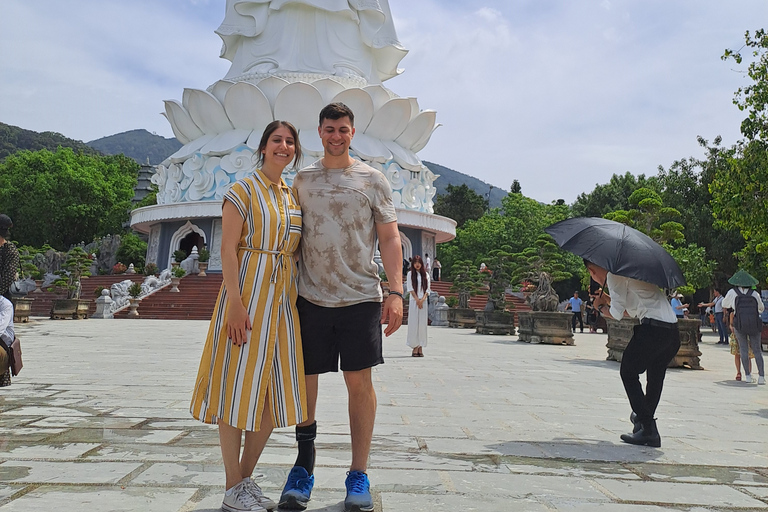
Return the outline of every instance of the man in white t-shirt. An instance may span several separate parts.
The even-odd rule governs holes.
[[[740,270],[728,281],[736,287],[728,291],[722,302],[722,307],[732,311],[730,318],[730,325],[739,345],[739,352],[745,374],[743,382],[750,384],[754,382],[750,372],[749,350],[754,354],[756,365],[758,369],[758,384],[765,385],[764,362],[761,347],[761,341],[762,321],[760,315],[764,309],[764,305],[758,292],[750,288],[749,281],[743,281],[747,276],[756,282],[754,278],[745,272]]]
[[[634,425],[633,434],[621,434],[622,441],[632,444],[661,447],[661,440],[654,417],[661,395],[667,366],[677,353],[680,343],[677,319],[663,291],[656,285],[610,273],[606,269],[585,261],[591,276],[598,283],[607,285],[610,295],[603,293],[595,298],[593,305],[600,313],[609,318],[620,319],[626,316],[640,319],[640,324],[634,327],[633,335],[624,351],[621,363],[620,374],[633,411],[630,418]],[[647,381],[644,393],[638,376],[646,371]]]

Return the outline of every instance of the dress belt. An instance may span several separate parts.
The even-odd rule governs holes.
[[[293,254],[284,250],[275,250],[259,249],[240,246],[237,249],[260,254],[269,254],[274,256],[277,258],[270,279],[270,283],[277,283],[277,273],[278,269],[282,269],[284,265],[284,257],[292,257]]]
[[[678,327],[677,323],[666,322],[650,318],[644,318],[641,320],[641,324],[648,325],[656,327],[672,329]]]

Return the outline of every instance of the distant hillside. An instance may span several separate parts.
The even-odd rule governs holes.
[[[435,163],[424,161],[422,162],[434,173],[440,175],[440,178],[435,181],[438,195],[445,194],[448,185],[458,186],[465,184],[471,189],[483,197],[487,198],[490,190],[490,196],[489,207],[501,207],[501,200],[507,195],[508,190],[502,189],[484,182],[476,178]]]
[[[158,165],[169,156],[183,146],[176,138],[166,138],[151,133],[143,129],[137,129],[101,138],[87,143],[91,147],[107,154],[124,154],[142,164],[146,164],[148,159],[151,165]]]
[[[81,141],[70,139],[58,133],[52,132],[44,132],[40,133],[24,129],[11,125],[0,123],[0,161],[9,155],[18,151],[25,150],[35,151],[45,149],[52,151],[56,151],[59,146],[72,148],[76,151],[81,151],[87,154],[96,154],[99,152]]]

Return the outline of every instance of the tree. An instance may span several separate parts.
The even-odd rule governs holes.
[[[521,194],[522,193],[521,188],[521,186],[518,179],[514,179],[512,184],[510,188],[510,192],[513,193]]]
[[[745,47],[751,49],[751,56],[755,59],[747,66],[747,74],[753,82],[749,85],[739,88],[734,95],[733,103],[742,111],[747,111],[747,117],[741,122],[741,132],[749,141],[760,140],[768,143],[768,35],[764,29],[758,29],[753,35],[747,30],[745,34],[745,44],[740,50],[734,51],[727,48],[721,58],[725,61],[733,59],[737,64],[743,64],[743,57],[741,52]]]
[[[435,213],[456,220],[458,228],[463,227],[467,220],[476,220],[482,217],[488,208],[488,200],[484,198],[469,188],[465,183],[459,186],[449,185],[446,188],[447,194],[438,196],[436,200],[434,209]]]
[[[513,256],[514,270],[511,277],[514,282],[520,284],[524,281],[533,283],[537,282],[541,273],[545,272],[549,274],[553,283],[571,278],[573,273],[566,271],[566,255],[557,245],[550,235],[542,234],[536,240],[532,246]]]
[[[87,155],[68,148],[60,148],[55,152],[44,150],[34,152],[24,151],[9,156],[0,165],[0,210],[8,214],[14,221],[13,237],[23,244],[37,246],[47,243],[57,249],[64,250],[79,242],[91,240],[97,236],[121,232],[128,217],[139,167],[134,161],[122,155],[109,156]]]
[[[478,290],[483,284],[482,277],[474,264],[471,260],[456,261],[450,268],[449,278],[452,282],[451,291],[457,293],[458,297],[458,307],[465,309],[469,308],[469,300],[472,295],[476,295]]]
[[[614,174],[606,185],[596,185],[594,190],[587,194],[583,193],[578,196],[576,202],[572,205],[573,215],[577,217],[601,217],[610,212],[617,210],[626,210],[630,208],[629,198],[633,192],[639,188],[648,188],[659,192],[658,180],[654,177],[647,178],[642,174],[637,177],[628,172],[623,175]]]

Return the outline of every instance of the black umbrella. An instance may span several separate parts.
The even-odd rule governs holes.
[[[560,247],[605,269],[614,274],[655,284],[663,288],[675,288],[686,284],[686,282],[677,263],[668,252],[646,235],[626,225],[602,218],[588,217],[579,217],[557,222],[544,230],[552,236]]]

